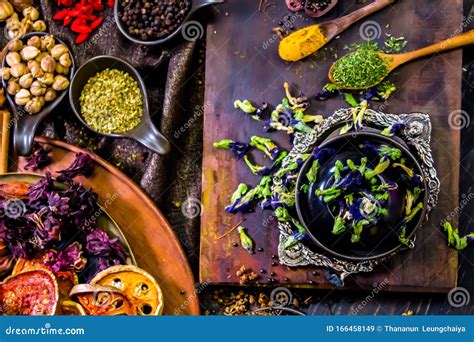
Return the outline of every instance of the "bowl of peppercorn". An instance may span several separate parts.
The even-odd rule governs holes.
[[[190,20],[194,13],[202,7],[223,3],[225,0],[121,0],[115,1],[114,12],[115,20],[120,31],[129,40],[139,44],[150,45],[158,45],[166,42],[181,34],[183,38],[190,41],[195,40],[203,36],[204,32],[204,28],[200,23]]]

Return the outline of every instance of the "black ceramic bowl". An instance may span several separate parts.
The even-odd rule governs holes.
[[[141,76],[135,68],[127,62],[119,58],[111,56],[97,56],[84,63],[77,71],[72,81],[70,89],[69,98],[72,109],[80,121],[88,128],[98,134],[110,137],[121,138],[131,138],[138,141],[155,152],[161,154],[169,153],[170,145],[168,141],[158,130],[154,125],[151,120],[146,88]],[[124,133],[104,133],[98,132],[91,128],[85,121],[81,114],[80,97],[83,89],[89,79],[107,68],[120,70],[127,73],[136,80],[139,86],[143,97],[143,110],[141,123],[136,128]]]
[[[333,203],[326,204],[320,196],[316,196],[315,190],[322,188],[327,181],[332,177],[332,169],[336,160],[346,161],[350,159],[357,163],[363,157],[368,157],[368,165],[374,167],[379,162],[379,157],[367,155],[359,146],[365,143],[377,145],[383,144],[400,149],[406,160],[406,164],[418,174],[423,175],[422,169],[405,143],[400,138],[383,136],[377,131],[366,127],[362,132],[339,135],[339,128],[331,133],[318,147],[331,147],[337,151],[330,159],[320,166],[317,182],[309,184],[305,176],[312,164],[313,158],[309,157],[300,171],[297,182],[297,190],[304,184],[309,185],[309,191],[305,192],[301,191],[296,191],[296,208],[299,219],[308,231],[310,239],[316,246],[337,257],[354,261],[360,261],[380,258],[394,253],[404,246],[399,241],[400,225],[404,217],[406,186],[399,181],[401,169],[391,168],[383,173],[384,180],[397,182],[399,186],[396,190],[389,191],[390,196],[385,206],[389,214],[378,219],[375,225],[364,227],[359,243],[351,243],[351,231],[347,230],[338,236],[332,233],[333,224],[339,208]],[[406,237],[413,237],[416,230],[424,221],[426,216],[427,196],[427,184],[424,179],[420,196],[424,203],[424,208],[406,228]]]
[[[128,33],[126,26],[122,23],[121,18],[123,14],[120,0],[116,0],[114,8],[114,17],[119,30],[126,38],[135,43],[146,45],[157,45],[162,44],[171,40],[182,32],[185,39],[191,40],[195,40],[201,37],[204,33],[204,28],[201,24],[192,22],[189,21],[193,14],[198,10],[203,7],[215,4],[221,4],[226,0],[191,0],[191,9],[183,21],[176,30],[164,38],[156,40],[142,40]]]
[[[22,107],[15,104],[14,97],[5,92],[6,96],[14,115],[13,144],[15,152],[21,156],[26,156],[30,154],[32,150],[34,136],[39,125],[54,109],[64,98],[69,90],[64,90],[58,94],[58,96],[54,101],[47,103],[39,113],[30,115]],[[34,36],[46,36],[52,34],[41,32],[34,32],[23,35],[20,39],[25,43],[30,38]],[[75,65],[73,56],[70,49],[69,50],[72,64],[71,65],[68,77],[70,81],[75,70]],[[66,46],[68,45],[56,36],[54,34],[55,41]],[[2,61],[2,67],[7,66],[6,61],[6,53]],[[2,84],[5,90],[6,89],[8,82],[2,79]]]

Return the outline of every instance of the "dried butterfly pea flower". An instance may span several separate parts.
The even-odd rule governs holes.
[[[214,148],[226,149],[231,150],[234,155],[237,159],[241,159],[250,149],[250,145],[243,143],[227,139],[212,143]]]
[[[255,147],[265,153],[265,155],[269,157],[270,159],[274,160],[279,156],[280,152],[280,151],[278,147],[275,143],[273,143],[271,139],[261,137],[257,136],[252,136],[250,140],[250,146]]]
[[[247,233],[245,228],[241,226],[240,226],[237,228],[242,246],[248,253],[253,254],[254,245],[253,241]]]

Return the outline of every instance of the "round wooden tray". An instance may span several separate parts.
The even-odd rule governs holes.
[[[108,213],[119,226],[128,241],[139,266],[153,275],[161,287],[164,295],[164,315],[199,315],[199,302],[196,293],[194,279],[185,254],[170,225],[164,216],[142,189],[118,169],[92,153],[60,141],[48,139],[43,137],[36,137],[35,141],[42,145],[50,145],[53,162],[47,167],[35,173],[42,174],[50,170],[55,177],[55,171],[66,168],[74,161],[76,153],[80,152],[89,154],[97,163],[96,169],[90,178],[78,177],[74,180],[92,189],[99,194],[99,203]],[[24,168],[27,159],[19,157],[16,165],[12,165],[11,172],[32,173]]]

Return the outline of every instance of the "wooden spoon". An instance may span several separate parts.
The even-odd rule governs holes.
[[[362,87],[348,87],[338,83],[334,80],[333,73],[335,66],[337,62],[333,63],[329,71],[328,77],[331,82],[344,89],[354,90],[365,89],[372,87],[378,84],[389,75],[388,74],[401,65],[416,59],[430,55],[447,51],[453,49],[472,44],[474,43],[474,30],[471,30],[464,33],[447,39],[421,49],[399,54],[388,54],[381,52],[378,53],[381,58],[389,63],[386,74],[381,79],[374,83],[374,84]]]
[[[392,4],[398,0],[377,0],[372,3],[360,9],[340,18],[327,22],[303,28],[292,33],[283,39],[280,43],[279,50],[281,58],[287,61],[296,61],[304,58],[314,53],[353,24],[359,20]],[[322,44],[317,41],[312,42],[313,37],[310,32],[315,30],[320,30],[326,38]],[[299,45],[295,43],[295,36],[306,35],[306,39]],[[281,52],[284,50],[290,51],[291,52],[287,55]]]

